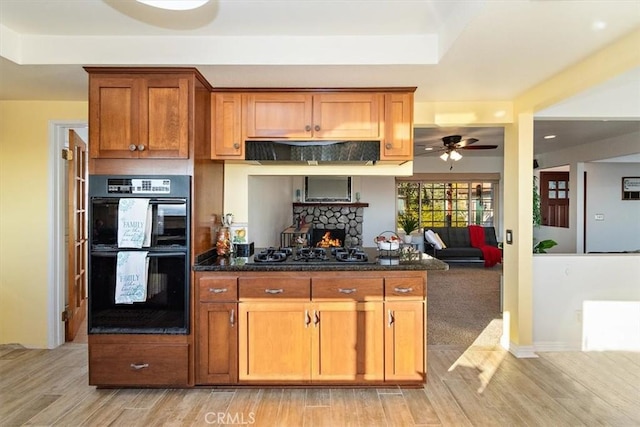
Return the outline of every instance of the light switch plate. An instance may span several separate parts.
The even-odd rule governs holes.
[[[507,229],[505,239],[507,244],[512,244],[513,242],[513,234],[512,230]]]
[[[595,214],[594,217],[596,221],[604,221],[604,214]]]

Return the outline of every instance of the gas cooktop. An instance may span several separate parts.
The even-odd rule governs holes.
[[[276,263],[280,264],[321,263],[377,263],[376,256],[371,256],[362,248],[356,247],[352,248],[334,247],[329,248],[315,247],[310,247],[294,248],[286,247],[284,248],[269,248],[261,250],[255,253],[252,260],[253,263]]]

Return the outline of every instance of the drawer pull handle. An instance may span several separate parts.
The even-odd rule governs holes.
[[[137,364],[132,363],[130,366],[133,370],[139,370],[144,369],[149,367],[149,363]]]
[[[229,290],[226,288],[209,288],[209,292],[216,294],[225,293]]]
[[[388,310],[388,327],[391,327],[394,321],[393,312],[392,310]]]
[[[235,310],[233,309],[231,309],[230,314],[230,323],[231,327],[235,326]]]
[[[311,132],[311,127],[310,125],[306,125],[305,127],[305,131],[309,132],[310,130]]]
[[[139,151],[143,151],[145,150],[145,146],[141,144],[137,146],[137,148]]]
[[[135,144],[130,144],[129,146],[129,150],[131,151],[135,151],[137,148]]]
[[[340,293],[349,294],[355,293],[357,290],[356,288],[346,289],[342,288],[338,288],[338,290]]]
[[[320,321],[319,314],[315,309],[314,311],[314,325],[317,326]]]
[[[271,289],[267,288],[266,290],[265,288],[265,293],[270,294],[280,294],[284,292],[284,290],[280,288],[281,289]]]
[[[394,290],[395,292],[402,293],[409,293],[413,291],[413,288],[409,287],[410,288],[405,288],[395,287]]]
[[[304,317],[305,315],[305,328],[307,328],[311,322],[311,321],[308,310],[305,310]]]

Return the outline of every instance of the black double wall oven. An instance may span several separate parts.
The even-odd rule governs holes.
[[[189,334],[190,223],[190,177],[181,175],[158,176],[154,175],[120,176],[90,175],[89,180],[89,225],[90,230],[88,330],[88,334]],[[122,247],[118,229],[129,225],[122,210],[121,203],[140,203],[147,208],[146,222],[150,222],[150,231],[146,231],[148,240],[141,248]],[[142,288],[142,293],[132,301],[122,301],[122,257],[136,254],[144,260],[140,266],[146,274],[146,281],[138,289]]]

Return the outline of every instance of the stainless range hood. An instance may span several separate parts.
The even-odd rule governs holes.
[[[358,165],[373,165],[380,160],[380,141],[245,141],[245,160],[263,164],[302,164],[311,165],[330,164],[345,165],[349,164]]]

